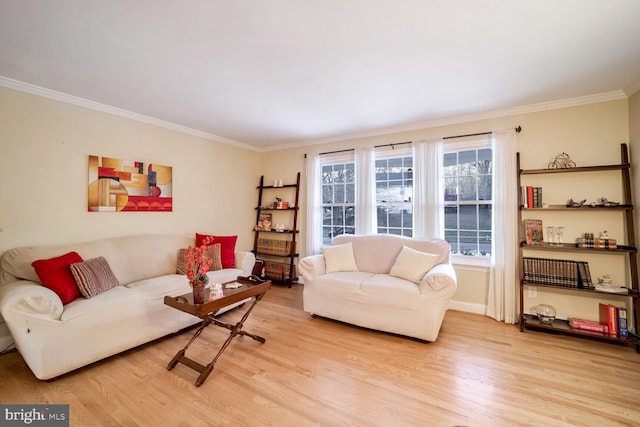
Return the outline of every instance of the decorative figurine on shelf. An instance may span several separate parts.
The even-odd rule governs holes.
[[[576,167],[576,163],[572,161],[567,153],[563,152],[564,153],[559,154],[555,157],[553,161],[548,164],[547,169],[561,169],[572,168]]]
[[[609,239],[608,233],[607,230],[605,230],[599,233],[599,238],[602,239]]]
[[[566,205],[568,207],[576,208],[581,207],[583,206],[586,201],[586,199],[585,199],[581,201],[577,202],[570,198]]]
[[[608,274],[606,274],[598,278],[598,284],[606,286],[612,286],[612,279],[610,275]]]
[[[620,205],[620,203],[618,202],[614,202],[610,201],[605,197],[601,197],[601,198],[591,204],[592,207],[614,207]]]

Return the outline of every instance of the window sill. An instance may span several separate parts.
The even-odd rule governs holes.
[[[491,257],[487,256],[473,256],[455,255],[453,253],[450,257],[451,259],[451,263],[456,267],[468,268],[473,269],[488,270],[491,265]]]

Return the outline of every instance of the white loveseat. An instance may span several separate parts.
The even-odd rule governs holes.
[[[332,246],[351,244],[358,271],[338,271],[326,273],[324,255],[312,255],[299,260],[299,270],[304,280],[303,300],[304,310],[311,314],[329,318],[368,328],[416,338],[426,341],[436,341],[449,301],[456,291],[457,283],[455,272],[449,260],[450,246],[445,240],[438,239],[422,240],[387,234],[369,235],[341,235],[332,239]],[[404,246],[420,252],[438,255],[433,258],[435,264],[425,275],[414,282],[390,275]]]
[[[121,237],[75,244],[24,247],[12,249],[4,253],[0,259],[0,312],[14,340],[17,349],[38,379],[50,379],[96,361],[172,333],[199,322],[200,319],[165,305],[163,299],[165,295],[180,295],[191,291],[187,276],[175,274],[179,250],[195,244],[195,239],[181,236],[141,235]],[[56,293],[40,284],[39,278],[31,264],[35,260],[56,257],[75,250],[84,260],[103,256],[121,285],[89,298],[81,297],[64,305]],[[250,273],[256,259],[251,252],[235,251],[235,268],[228,268],[208,273],[211,283],[222,283]]]

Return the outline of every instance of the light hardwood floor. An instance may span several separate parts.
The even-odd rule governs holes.
[[[439,339],[434,343],[425,343],[310,316],[302,311],[302,285],[290,288],[275,286],[257,306],[244,327],[266,338],[265,345],[245,337],[233,341],[201,388],[193,386],[197,373],[182,365],[168,372],[165,365],[192,334],[191,330],[150,343],[68,374],[50,383],[35,379],[17,351],[0,356],[0,403],[69,403],[71,425],[156,426],[459,426],[640,426],[640,356],[632,348],[536,332],[520,332],[516,326],[499,323],[483,316],[453,311],[447,312]],[[225,329],[209,327],[192,346],[187,354],[205,364],[227,335]],[[223,315],[233,320],[241,314],[237,311]]]

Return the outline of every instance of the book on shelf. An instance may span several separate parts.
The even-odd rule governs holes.
[[[577,247],[589,248],[610,249],[617,249],[617,243],[616,239],[610,239],[596,238],[592,239],[582,238],[578,238],[576,241]]]
[[[272,214],[270,213],[260,213],[258,223],[258,230],[261,231],[271,231],[272,219]]]
[[[599,303],[599,317],[600,323],[606,325],[609,329],[609,333],[612,335],[618,335],[618,310],[616,306],[609,304]]]
[[[609,330],[608,326],[595,321],[578,318],[571,317],[566,320],[572,328],[576,329],[602,333],[604,334],[608,334]]]
[[[593,289],[593,285],[588,267],[588,263],[584,261],[523,257],[523,280],[528,283],[562,287],[588,289]]]
[[[628,328],[627,309],[623,307],[617,307],[618,321],[618,329],[620,337],[628,337]]]
[[[521,203],[522,206],[528,208],[542,208],[543,204],[542,201],[542,187],[526,186],[521,186],[521,194],[522,198]]]
[[[542,220],[532,219],[524,219],[526,245],[539,245],[543,244],[543,231]]]

